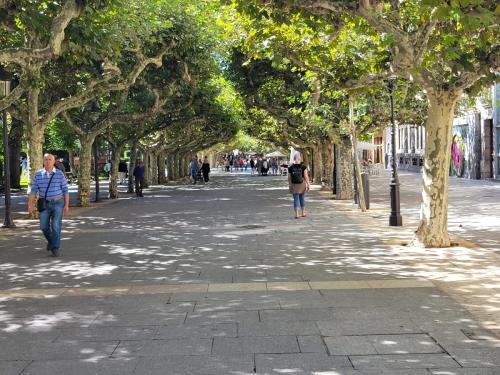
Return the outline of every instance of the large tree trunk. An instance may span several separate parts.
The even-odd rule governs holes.
[[[166,184],[167,181],[166,176],[165,169],[166,171],[166,157],[165,155],[162,151],[158,156],[158,183],[161,184]]]
[[[349,124],[350,132],[350,136],[353,156],[354,166],[354,171],[356,175],[356,179],[358,195],[359,199],[359,205],[362,212],[366,212],[367,211],[364,191],[362,183],[361,172],[361,167],[358,155],[357,142],[357,133],[355,124],[354,119],[354,108],[355,102],[354,98],[350,96],[349,99],[349,118],[350,126]]]
[[[95,134],[87,134],[79,136],[81,146],[80,155],[80,165],[78,181],[78,192],[77,205],[82,207],[86,207],[90,206],[91,196],[91,186],[92,164],[92,148],[95,138]]]
[[[13,118],[12,119],[11,126],[9,134],[9,143],[10,165],[10,184],[12,188],[17,189],[21,187],[20,183],[21,179],[21,163],[20,156],[22,148],[23,126],[22,122]]]
[[[30,190],[32,181],[37,170],[43,167],[43,153],[44,135],[45,125],[39,123],[39,116],[38,112],[39,108],[39,99],[40,89],[36,87],[31,87],[28,92],[28,122],[26,125],[26,133],[28,148],[28,162],[29,190]]]
[[[128,182],[128,188],[127,192],[130,193],[134,193],[135,189],[135,183],[133,173],[135,167],[137,156],[137,145],[138,141],[137,140],[133,140],[132,142],[129,161]]]
[[[313,178],[314,184],[321,185],[322,185],[323,170],[321,169],[323,168],[322,153],[321,145],[319,144],[314,144],[313,149],[313,165],[314,163],[313,172]]]
[[[423,185],[420,221],[413,244],[425,247],[449,247],[451,243],[448,232],[448,188],[451,151],[452,126],[453,122],[455,105],[461,93],[453,92],[433,92],[429,90],[427,96],[429,104],[426,128],[427,135],[426,139],[425,160],[423,171]]]
[[[119,197],[118,188],[118,174],[120,159],[125,145],[114,146],[113,144],[112,149],[112,166],[110,178],[109,182],[110,186],[110,199],[116,199]]]
[[[337,172],[336,189],[336,199],[341,200],[348,200],[353,199],[353,170],[352,166],[353,164],[352,157],[351,142],[349,136],[340,136],[340,143],[337,148],[338,153],[335,157],[335,167]]]
[[[325,140],[321,142],[322,152],[322,161],[323,163],[322,168],[324,172],[324,179],[329,189],[333,188],[333,146],[330,140]]]

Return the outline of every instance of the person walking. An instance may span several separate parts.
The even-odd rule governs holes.
[[[205,155],[201,169],[203,175],[203,179],[205,183],[209,181],[210,165],[207,155],[206,157]]]
[[[144,181],[145,169],[144,164],[142,160],[138,160],[135,167],[133,173],[134,178],[135,176],[135,184],[136,196],[139,197],[143,197],[143,192],[142,192],[144,185]]]
[[[110,160],[107,160],[103,168],[104,171],[107,175],[109,179],[111,172],[112,168],[112,164]]]
[[[128,169],[126,161],[122,160],[120,160],[118,167],[118,171],[120,184],[124,184],[127,176]]]
[[[198,170],[199,172],[199,167],[198,163],[197,156],[193,156],[191,161],[190,164],[190,176],[192,179],[193,180],[193,184],[196,184],[197,180]]]
[[[294,154],[293,160],[293,164],[288,168],[288,176],[289,192],[293,195],[294,203],[295,219],[298,219],[300,217],[306,217],[305,208],[305,200],[304,196],[306,192],[310,190],[310,180],[308,174],[307,168],[302,164],[302,160],[301,156],[299,152]]]
[[[36,172],[32,184],[28,199],[28,211],[31,216],[35,211],[33,203],[37,194],[39,202],[37,206],[39,213],[40,227],[47,241],[46,249],[51,252],[51,256],[56,257],[60,255],[60,246],[62,226],[62,218],[69,213],[69,194],[67,182],[63,172],[55,167],[55,156],[51,154],[45,154],[43,160],[44,167]]]

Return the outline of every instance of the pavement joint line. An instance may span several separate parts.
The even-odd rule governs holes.
[[[436,286],[433,282],[421,279],[389,279],[383,280],[343,281],[320,281],[298,282],[222,283],[176,284],[132,286],[98,287],[79,287],[35,289],[6,289],[0,290],[0,299],[5,298],[49,298],[79,296],[133,295],[148,294],[204,293],[267,291],[293,291],[318,290],[364,289],[407,288],[435,288]]]

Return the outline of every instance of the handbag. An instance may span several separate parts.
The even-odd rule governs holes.
[[[39,197],[39,198],[37,201],[37,208],[38,212],[43,212],[47,208],[49,201],[45,198],[47,198],[48,191],[53,178],[56,172],[54,170],[54,172],[51,177],[47,186],[47,187],[44,198],[43,199]]]

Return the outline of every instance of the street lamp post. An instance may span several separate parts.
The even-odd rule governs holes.
[[[100,200],[99,174],[98,143],[98,136],[96,136],[94,140],[93,146],[94,160],[94,168],[95,190],[95,202],[99,202]],[[100,111],[100,106],[98,101],[93,101],[90,108],[92,115],[91,115],[93,122],[97,121],[98,115],[99,109]]]
[[[5,217],[3,227],[8,228],[14,228],[15,226],[11,214],[11,198],[10,171],[10,160],[8,139],[8,135],[7,113],[5,109],[2,114],[3,136],[4,169],[4,179],[5,201]],[[2,68],[2,72],[0,72],[0,89],[2,98],[9,95],[11,83],[5,71],[4,72]]]
[[[391,207],[391,212],[389,220],[389,226],[402,226],[402,217],[400,213],[400,186],[397,171],[396,144],[396,128],[394,116],[394,102],[393,93],[395,84],[395,80],[391,79],[388,83],[389,94],[390,98],[391,123],[392,127],[392,176],[390,185]]]
[[[100,200],[100,196],[99,198],[100,193],[99,184],[99,169],[98,148],[98,137],[96,137],[94,141],[93,150],[94,148],[94,168],[95,188],[95,202],[99,202]]]

